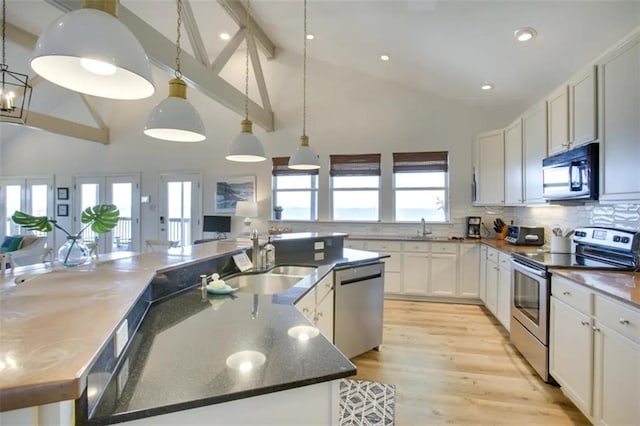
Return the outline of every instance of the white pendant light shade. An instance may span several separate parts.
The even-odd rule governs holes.
[[[319,169],[320,167],[318,155],[310,148],[307,135],[303,135],[301,138],[301,143],[292,156],[290,157],[288,167],[292,169],[301,170],[310,170]]]
[[[261,143],[258,139],[252,132],[252,122],[246,119],[241,122],[242,129],[241,133],[233,140],[228,149],[227,160],[239,162],[258,162],[266,160],[263,147]]]
[[[170,92],[169,96],[153,108],[149,116],[144,131],[146,135],[158,139],[180,142],[196,142],[203,141],[206,137],[205,128],[202,120],[196,109],[186,100],[186,84],[180,79],[172,79],[170,82]]]
[[[155,92],[149,60],[144,50],[136,38],[126,26],[114,16],[97,9],[85,8],[67,13],[50,24],[38,39],[30,61],[32,69],[45,79],[65,88],[90,95],[107,98],[129,100],[149,97]]]

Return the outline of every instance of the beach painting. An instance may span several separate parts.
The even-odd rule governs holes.
[[[229,177],[220,179],[216,183],[215,206],[215,211],[219,213],[234,213],[237,201],[256,201],[256,180],[255,176],[245,176],[243,177]]]

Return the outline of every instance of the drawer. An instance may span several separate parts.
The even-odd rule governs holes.
[[[347,248],[355,249],[364,250],[365,245],[365,241],[361,240],[357,240],[345,239],[344,242],[344,247]]]
[[[457,243],[431,243],[431,252],[434,253],[450,253],[455,254],[457,253],[458,245]]]
[[[498,250],[493,249],[488,247],[487,250],[487,260],[492,261],[490,262],[498,263],[499,259],[499,254]]]
[[[316,284],[315,288],[316,292],[316,304],[320,304],[320,303],[329,292],[333,289],[334,285],[334,274],[329,272],[322,280]]]
[[[385,272],[401,272],[401,253],[384,253],[390,255],[390,258],[381,259],[385,264]]]
[[[572,307],[585,314],[589,315],[593,315],[593,299],[594,295],[592,291],[582,286],[562,277],[552,276],[551,287],[551,294],[560,300],[566,303]]]
[[[613,301],[603,296],[596,295],[595,302],[595,313],[597,321],[608,327],[637,342],[640,342],[640,310],[634,310],[633,308],[624,306],[618,302]]]
[[[501,267],[509,267],[510,269],[511,261],[511,256],[512,255],[501,252],[499,252],[498,255],[498,263],[499,263]]]
[[[367,241],[366,245],[366,249],[371,251],[378,252],[398,252],[402,251],[402,243],[398,241]]]
[[[430,250],[430,243],[424,242],[404,242],[403,245],[404,251],[409,252],[429,252]]]

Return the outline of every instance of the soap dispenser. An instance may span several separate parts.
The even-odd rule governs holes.
[[[276,265],[275,264],[275,247],[271,242],[271,237],[269,237],[267,243],[264,248],[265,252],[265,269],[267,269],[271,268]]]

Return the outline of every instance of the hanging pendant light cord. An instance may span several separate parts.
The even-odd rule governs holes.
[[[248,93],[249,75],[249,55],[250,21],[250,13],[251,7],[250,0],[248,0],[247,3],[246,17],[245,28],[246,50],[245,61],[245,120],[248,120],[248,103],[249,97]]]
[[[176,63],[175,78],[181,79],[182,77],[180,60],[181,48],[180,44],[181,40],[181,29],[182,19],[181,15],[182,9],[182,0],[177,0],[177,28],[176,51]]]
[[[303,121],[302,132],[303,136],[306,136],[306,78],[307,56],[307,0],[304,0],[304,32],[303,36],[304,40],[303,57]]]
[[[2,5],[2,61],[0,65],[1,66],[3,70],[7,68],[6,65],[5,61],[6,49],[6,0],[3,0]]]

